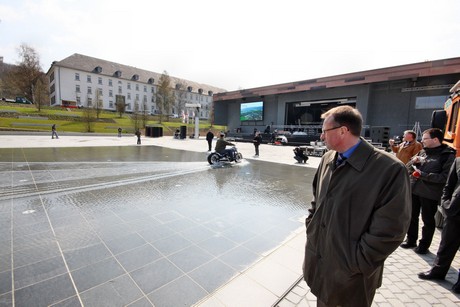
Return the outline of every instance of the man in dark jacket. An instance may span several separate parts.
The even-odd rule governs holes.
[[[305,250],[304,277],[312,292],[317,298],[318,306],[371,306],[375,292],[382,282],[384,261],[399,245],[403,240],[408,227],[410,216],[410,185],[408,173],[403,163],[392,155],[376,148],[360,137],[362,126],[361,113],[349,106],[339,106],[328,111],[322,115],[324,119],[321,137],[329,150],[322,158],[313,181],[313,198],[309,216],[306,220],[307,241]]]
[[[426,254],[431,244],[436,225],[435,216],[438,204],[441,198],[443,188],[446,182],[450,168],[455,158],[455,151],[446,145],[442,143],[444,136],[442,130],[434,127],[423,132],[422,138],[422,142],[424,149],[412,158],[414,170],[411,177],[412,193],[412,214],[406,242],[400,245],[404,248],[410,248],[417,247],[413,250],[419,254]],[[419,226],[419,220],[420,210],[423,222],[422,235],[418,247],[416,243],[418,238]]]
[[[214,135],[211,130],[210,128],[206,135],[206,139],[208,143],[208,151],[211,151],[212,147],[212,141],[214,137]]]
[[[255,157],[259,157],[259,147],[262,142],[262,136],[261,136],[259,131],[257,131],[253,139],[253,143],[255,148]]]
[[[217,141],[215,147],[215,151],[221,154],[226,154],[230,157],[235,160],[235,150],[232,148],[226,149],[226,146],[234,146],[234,144],[225,140],[224,139],[225,134],[222,132],[221,131],[219,139]]]
[[[460,176],[460,158],[456,158],[451,168],[441,199],[441,209],[444,219],[444,223],[441,236],[441,240],[433,266],[429,271],[420,273],[418,274],[419,278],[427,280],[444,280],[452,262],[460,246]],[[452,288],[455,293],[460,293],[460,273],[459,278]]]

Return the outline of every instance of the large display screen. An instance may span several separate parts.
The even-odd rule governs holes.
[[[263,114],[264,102],[262,101],[257,101],[259,102],[241,103],[240,108],[240,120],[243,121],[259,121],[263,120]]]

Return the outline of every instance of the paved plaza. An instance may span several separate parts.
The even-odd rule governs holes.
[[[136,145],[135,137],[61,135],[58,140],[46,135],[0,135],[0,306],[312,306],[316,306],[316,300],[300,277],[305,239],[303,221],[311,194],[311,180],[320,158],[311,157],[307,164],[297,164],[293,158],[292,147],[261,144],[260,157],[254,158],[254,146],[249,143],[236,143],[245,158],[241,164],[210,168],[206,161],[207,142],[202,139],[142,138],[142,145]],[[459,306],[460,298],[449,289],[457,279],[460,259],[457,255],[445,282],[420,281],[416,273],[429,269],[440,240],[438,229],[428,255],[417,255],[413,251],[398,248],[386,262],[383,285],[377,292],[373,306]]]

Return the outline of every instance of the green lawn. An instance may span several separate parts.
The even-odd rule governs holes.
[[[82,109],[65,109],[54,107],[43,107],[39,112],[34,106],[0,102],[0,130],[33,131],[50,131],[53,124],[56,124],[58,131],[75,132],[88,132],[87,122],[82,121],[84,114]],[[121,118],[116,112],[103,111],[100,115],[91,125],[91,132],[96,133],[107,133],[112,134],[117,133],[118,127],[121,127],[125,133],[134,133],[134,123],[131,119],[129,114],[124,114]],[[183,124],[181,119],[163,118],[161,125],[158,116],[147,116],[145,124],[149,126],[159,126],[163,127],[163,135],[173,135],[175,130],[181,126],[185,125],[189,128],[194,127],[194,124]],[[200,135],[205,135],[210,126],[210,121],[200,120]],[[226,126],[213,126],[212,130],[226,130]],[[139,122],[142,127],[142,120]]]

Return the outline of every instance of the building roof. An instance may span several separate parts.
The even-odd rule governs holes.
[[[460,57],[454,58],[438,60],[385,68],[338,75],[281,84],[228,92],[215,94],[212,100],[217,101],[239,99],[249,97],[291,93],[353,85],[365,84],[405,79],[415,79],[419,77],[425,77],[460,73]]]
[[[95,73],[106,76],[112,76],[116,78],[141,82],[148,83],[150,78],[153,78],[155,84],[157,85],[161,74],[130,66],[104,60],[76,53],[60,61],[56,61],[52,63],[51,70],[53,66],[58,66],[90,73]],[[179,83],[185,83],[186,87],[191,87],[193,92],[198,92],[198,89],[203,89],[203,94],[208,94],[209,90],[214,93],[225,92],[225,89],[220,88],[209,85],[170,76],[172,88],[174,87]],[[116,76],[117,71],[121,72],[121,76]],[[101,68],[97,72],[97,67]],[[133,76],[138,76],[138,80]]]

